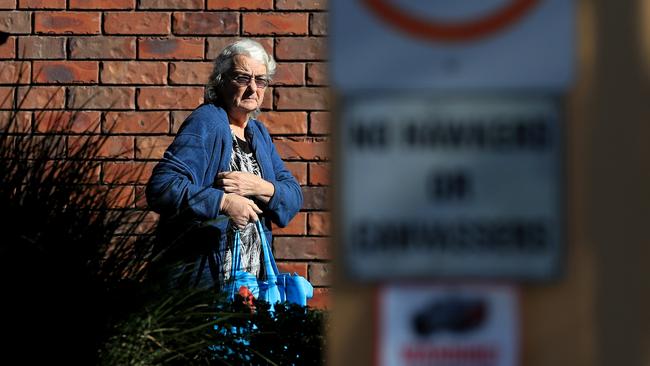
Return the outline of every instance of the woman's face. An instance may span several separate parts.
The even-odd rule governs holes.
[[[266,79],[266,68],[264,64],[244,55],[236,55],[233,59],[233,63],[230,71],[226,74],[226,78],[223,90],[223,99],[225,102],[225,107],[229,114],[248,114],[254,111],[261,106],[264,97],[265,87],[258,86],[255,79]],[[246,76],[251,81],[245,84]]]

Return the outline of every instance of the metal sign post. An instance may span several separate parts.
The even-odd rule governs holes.
[[[330,0],[331,85],[336,97],[338,173],[337,216],[343,266],[349,286],[364,289],[378,283],[375,345],[377,365],[517,365],[519,348],[517,289],[511,284],[524,280],[543,281],[558,277],[563,263],[563,143],[560,99],[573,80],[575,3],[569,0],[427,0]],[[480,287],[466,281],[503,280],[499,287]],[[342,364],[361,364],[352,355]],[[427,279],[437,285],[422,285]],[[352,305],[350,314],[360,310]]]

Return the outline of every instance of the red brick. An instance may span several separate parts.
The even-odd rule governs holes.
[[[282,10],[327,10],[327,0],[276,0],[276,8]]]
[[[117,186],[119,187],[107,188],[101,187],[108,191],[104,196],[99,197],[105,197],[105,204],[110,208],[126,208],[133,207],[134,201],[134,188],[131,186]]]
[[[308,269],[309,277],[308,279],[313,286],[329,286],[331,283],[331,268],[329,263],[310,263]]]
[[[135,37],[107,37],[102,36],[98,37],[76,37],[70,38],[69,46],[70,52],[70,57],[74,59],[131,59],[136,57],[136,44]]]
[[[0,11],[0,31],[4,31],[13,35],[20,34],[27,34],[31,32],[31,12],[27,11]]]
[[[60,175],[63,170],[75,169],[79,171],[77,179],[78,183],[94,185],[88,190],[93,191],[93,193],[87,192],[84,196],[79,198],[86,200],[90,200],[99,203],[105,196],[98,196],[97,190],[93,187],[99,187],[101,167],[99,161],[87,162],[74,162],[70,163],[70,158],[68,162],[54,161],[47,161],[44,169],[45,173],[56,177]],[[83,202],[84,207],[99,207],[99,205],[91,206],[86,204],[90,202]],[[61,135],[52,135],[52,137],[57,137]],[[63,140],[61,146],[65,148]],[[42,136],[48,138],[51,136]]]
[[[0,111],[0,132],[21,133],[27,133],[31,131],[32,112],[18,112],[14,113],[14,111]],[[0,156],[5,152],[6,151],[0,152]],[[0,149],[0,150],[4,150],[4,147]]]
[[[99,64],[95,61],[34,61],[33,66],[33,81],[39,83],[94,83],[98,82]]]
[[[99,132],[101,113],[97,111],[43,111],[35,113],[35,130],[42,133],[51,132],[86,133],[95,133]]]
[[[303,195],[303,209],[310,210],[327,210],[329,207],[329,192],[327,187],[302,187]]]
[[[153,235],[159,219],[159,215],[153,211],[137,210],[126,212],[122,219],[122,224],[116,230],[111,243],[117,248],[122,248],[126,249],[138,244],[134,235]],[[136,187],[136,208],[138,208],[138,191]]]
[[[104,9],[111,10],[120,9],[127,10],[134,9],[136,0],[70,0],[70,9]]]
[[[13,104],[15,96],[15,88],[13,87],[4,87],[0,86],[0,109],[13,109]]]
[[[261,110],[267,111],[272,109],[273,107],[273,88],[269,87],[267,87],[264,94],[264,98],[260,107]]]
[[[33,159],[41,159],[45,158],[54,159],[58,159],[66,157],[66,143],[65,136],[59,135],[43,135],[39,136],[34,136],[27,140],[22,140],[23,143],[27,142],[32,146],[38,146],[43,147],[35,150],[31,149],[27,149],[27,157]],[[96,179],[92,180],[93,174],[89,174],[91,177],[79,177],[79,183],[87,183],[96,182]],[[25,156],[25,151],[21,151],[20,155],[21,157]],[[45,170],[49,169],[46,164]]]
[[[43,164],[40,172],[41,176],[60,177],[73,168],[79,176],[76,179],[78,183],[98,184],[100,175],[100,165],[99,161],[86,162],[74,161],[70,158],[65,160],[53,160],[47,161]],[[52,148],[53,144],[62,149],[65,157],[65,149],[67,145],[67,140],[63,135],[57,134],[51,134],[53,135],[39,136],[37,137],[49,142],[48,148]]]
[[[269,10],[273,9],[273,0],[248,0],[244,1],[240,0],[207,0],[207,9],[214,10],[257,10]]]
[[[30,82],[31,74],[31,67],[29,61],[0,61],[0,84],[27,84]]]
[[[32,86],[19,88],[17,99],[19,104],[19,108],[30,109],[60,109],[64,108],[65,102],[65,89],[62,87],[51,86],[45,87],[35,87]]]
[[[145,209],[144,210],[132,211],[128,213],[125,219],[124,226],[120,227],[117,234],[121,231],[131,235],[154,235],[159,219],[159,214]],[[137,189],[141,186],[135,186],[135,207],[138,208],[139,190]],[[146,238],[143,238],[146,242]]]
[[[18,8],[21,9],[65,9],[66,5],[66,0],[18,0]]]
[[[139,109],[191,109],[196,107],[203,102],[203,88],[197,87],[155,87],[151,88],[139,88],[139,92],[137,98]]]
[[[328,17],[327,13],[312,13],[310,20],[310,34],[318,36],[324,36],[328,34]]]
[[[330,227],[331,218],[330,213],[324,212],[310,212],[308,219],[308,235],[326,236],[331,235]]]
[[[307,185],[307,163],[301,162],[285,162],[284,165],[291,173],[296,179],[300,185]]]
[[[265,112],[257,118],[262,121],[271,134],[307,134],[307,112]]]
[[[16,0],[0,0],[0,9],[16,9]]]
[[[327,39],[324,37],[282,37],[276,39],[275,48],[275,55],[278,60],[322,60],[326,59],[326,49]]]
[[[61,34],[100,34],[100,12],[35,12],[35,33]]]
[[[16,41],[16,37],[10,36],[12,37],[8,37],[6,42],[5,43],[0,45],[0,59],[14,59],[16,56],[15,49]]]
[[[174,62],[169,64],[169,74],[170,84],[197,85],[206,85],[213,68],[213,64],[210,62]]]
[[[106,162],[102,164],[102,183],[107,184],[146,184],[156,163],[150,162]]]
[[[96,147],[90,149],[90,152],[93,152],[97,155],[87,158],[100,158],[123,159],[134,159],[134,136],[94,136],[71,136],[68,140],[68,150],[73,154],[79,154],[79,150],[86,144],[91,144]]]
[[[104,14],[104,30],[106,34],[136,34],[159,35],[164,35],[170,33],[170,13],[164,12],[108,12]]]
[[[191,113],[193,111],[189,110],[174,110],[176,111],[172,111],[171,115],[172,123],[172,134],[176,134],[181,125],[185,120]]]
[[[131,186],[122,186],[114,188],[110,188],[109,191],[107,203],[110,208],[129,208],[133,207],[134,201],[134,188]]]
[[[239,14],[230,12],[182,12],[178,13],[174,13],[173,20],[173,30],[174,34],[185,35],[233,35],[239,33]]]
[[[147,234],[147,236],[156,233],[154,231],[159,219],[159,215],[152,211],[146,210],[129,210],[121,214],[121,224],[116,230],[111,241],[111,246],[117,250],[130,250],[133,246],[143,242],[150,242],[148,238],[141,238],[133,236]],[[137,207],[137,201],[138,187],[136,187],[136,209]]]
[[[329,107],[329,89],[317,87],[299,88],[276,87],[274,91],[276,109],[281,110],[327,110]]]
[[[309,134],[330,134],[330,112],[310,112],[310,125]]]
[[[308,306],[312,308],[326,310],[331,306],[330,293],[330,289],[326,288],[314,288],[314,292],[312,298],[308,300]]]
[[[147,211],[146,215],[140,220],[138,225],[134,234],[147,235],[153,235],[158,224],[160,216],[158,213],[151,211]],[[138,193],[136,188],[136,194]]]
[[[141,9],[203,9],[204,0],[139,0],[138,8]]]
[[[243,33],[251,35],[306,35],[308,32],[308,14],[304,13],[243,13]]]
[[[155,112],[127,111],[129,112],[107,112],[105,116],[105,120],[103,132],[115,134],[125,133],[130,134],[159,133],[169,133],[169,113],[165,111]]]
[[[329,160],[329,144],[325,141],[312,138],[283,138],[281,139],[275,139],[274,143],[278,152],[283,159],[292,160]]]
[[[281,228],[274,224],[272,225],[273,235],[306,235],[306,231],[307,213],[300,212],[293,218],[285,228]]]
[[[165,151],[170,144],[174,140],[172,136],[141,137],[140,136],[136,138],[136,158],[141,159],[152,159],[156,160],[161,159]]]
[[[102,63],[101,82],[105,84],[165,84],[167,77],[167,62],[139,61],[105,61]]]
[[[307,85],[318,85],[323,86],[328,85],[328,72],[326,63],[308,63],[307,66]]]
[[[8,159],[14,157],[17,152],[22,150],[15,147],[15,142],[18,138],[15,136],[7,136],[3,139],[0,151],[0,158],[4,159]]]
[[[272,85],[304,85],[305,81],[305,63],[277,63],[276,74],[273,76]]]
[[[207,39],[207,47],[206,58],[211,60],[215,59],[218,55],[226,46],[235,42],[241,39],[240,37],[212,37]],[[273,55],[273,38],[258,38],[252,37],[250,38],[260,43],[269,55]]]
[[[284,273],[288,273],[292,274],[296,273],[301,276],[307,278],[308,274],[307,267],[307,263],[303,262],[278,262],[277,264],[279,272]]]
[[[309,185],[330,185],[330,163],[309,163]]]
[[[131,87],[74,87],[70,89],[68,104],[68,108],[83,109],[135,109],[135,88]]]
[[[20,58],[33,59],[61,59],[65,58],[65,37],[52,37],[48,36],[44,37],[40,36],[28,36],[26,37],[20,37],[18,41],[18,54]]]
[[[100,150],[99,157],[114,158],[127,158],[132,159],[134,156],[134,137],[130,136],[110,136],[106,137],[105,141]]]
[[[149,209],[146,199],[146,188],[143,186],[135,186],[135,206],[136,208],[145,209]]]
[[[204,40],[200,38],[145,38],[139,40],[139,57],[143,59],[203,59],[204,51]]]
[[[331,259],[331,255],[329,245],[329,238],[321,237],[275,237],[273,245],[275,258],[279,260],[287,259],[296,260]]]

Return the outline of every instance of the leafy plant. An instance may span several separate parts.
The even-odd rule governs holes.
[[[115,335],[111,338],[102,351],[102,365],[166,365],[171,364],[198,365],[319,365],[324,363],[326,314],[322,311],[290,304],[276,304],[274,313],[269,313],[269,304],[261,301],[255,303],[256,311],[252,312],[240,296],[234,303],[223,296],[216,297],[212,291],[184,290],[167,297],[165,301],[153,303],[143,311],[134,313],[131,317],[116,325]]]
[[[138,235],[147,212],[129,208],[121,208],[120,200],[128,186],[99,185],[100,153],[109,135],[92,135],[93,131],[81,131],[74,125],[78,112],[60,111],[32,112],[23,108],[24,99],[18,100],[19,91],[30,88],[16,86],[14,91],[0,105],[12,105],[12,109],[0,114],[0,228],[3,235],[0,244],[0,286],[3,290],[2,328],[8,334],[4,356],[16,356],[23,361],[65,359],[92,363],[96,358],[96,350],[102,341],[107,322],[120,306],[122,295],[143,277],[151,242],[151,235]],[[48,131],[31,127],[31,120],[23,117],[33,114],[37,125],[47,119]]]

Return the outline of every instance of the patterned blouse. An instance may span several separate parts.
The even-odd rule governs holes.
[[[258,278],[264,273],[261,249],[261,243],[258,231],[254,223],[249,223],[244,229],[240,230],[241,246],[241,270],[249,272],[253,274]],[[261,176],[260,168],[248,142],[237,137],[232,132],[233,142],[233,150],[230,162],[230,171],[237,171],[246,172]],[[232,264],[232,251],[236,229],[235,225],[229,220],[227,232],[227,245],[226,252],[223,263],[223,277],[225,281],[229,281]],[[257,216],[262,220],[261,214]]]

